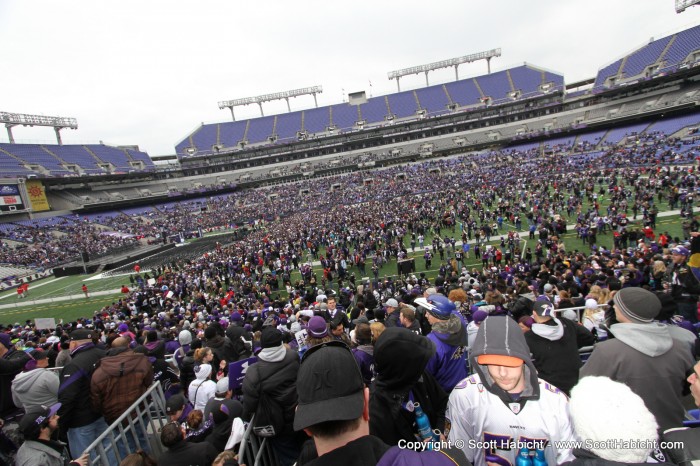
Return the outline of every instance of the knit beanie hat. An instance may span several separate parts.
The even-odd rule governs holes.
[[[661,302],[655,294],[642,288],[636,287],[629,287],[621,290],[616,293],[613,298],[614,303],[623,315],[630,319],[634,323],[651,323],[658,315],[662,307]]]
[[[603,459],[623,463],[644,463],[652,450],[658,437],[657,433],[658,425],[654,416],[647,408],[643,400],[626,385],[602,376],[586,376],[572,389],[569,409],[575,431],[579,438],[586,439],[589,443],[583,447]],[[630,443],[624,447],[617,446],[613,442],[619,440]]]

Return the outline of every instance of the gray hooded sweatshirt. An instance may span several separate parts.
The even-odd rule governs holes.
[[[477,361],[478,356],[485,354],[512,356],[524,360],[524,366],[525,388],[520,397],[519,402],[522,407],[527,400],[538,400],[540,395],[537,371],[531,359],[530,351],[522,331],[518,324],[511,318],[507,316],[490,316],[481,323],[470,354],[470,365],[478,374],[485,388],[497,396],[507,405],[513,402],[511,396],[497,385],[489,374],[487,366],[480,365]]]
[[[12,393],[13,401],[16,406],[25,408],[39,405],[50,406],[58,402],[57,396],[59,387],[59,379],[58,372],[50,371],[43,368],[37,368],[30,371],[19,373],[12,382]]]
[[[646,324],[628,323],[614,324],[610,329],[615,338],[597,344],[591,356],[580,371],[580,376],[606,376],[616,381],[624,383],[643,399],[646,405],[655,416],[661,431],[682,425],[685,412],[681,399],[687,371],[692,368],[694,361],[688,345],[672,338],[666,325],[656,322]]]

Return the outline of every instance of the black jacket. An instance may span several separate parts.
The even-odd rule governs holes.
[[[210,347],[214,356],[211,362],[212,368],[212,380],[216,381],[216,373],[219,369],[220,362],[224,360],[228,363],[237,361],[239,355],[237,354],[233,344],[227,337],[223,337],[217,334],[215,337],[206,340],[206,346]],[[228,372],[228,364],[224,371]]]
[[[253,338],[250,332],[246,331],[242,326],[236,325],[229,325],[225,332],[227,337],[232,343],[235,350],[238,355],[239,360],[247,358],[252,355],[252,342]]]
[[[292,433],[294,416],[297,401],[296,382],[300,364],[297,352],[287,348],[283,359],[278,362],[271,362],[260,360],[248,368],[242,385],[243,395],[243,413],[241,417],[245,422],[249,421],[257,408],[260,394],[262,389],[284,409],[284,416],[286,425],[285,432]]]
[[[182,441],[170,448],[161,455],[158,460],[158,465],[167,466],[210,466],[218,454],[216,449],[210,442],[194,443]]]
[[[11,387],[14,377],[22,371],[26,363],[31,358],[23,351],[11,350],[0,359],[0,418],[3,418],[11,414],[19,409],[14,404],[12,398]]]
[[[417,432],[415,425],[415,414],[405,408],[408,400],[420,403],[421,407],[430,420],[431,428],[443,431],[445,423],[445,412],[448,400],[448,396],[430,373],[424,371],[428,361],[435,352],[435,346],[430,340],[401,327],[387,328],[377,341],[374,352],[377,375],[371,388],[370,401],[370,434],[376,436],[389,445],[396,445],[400,439],[413,441]]]
[[[549,335],[551,339],[539,335],[532,330],[525,333],[525,338],[533,357],[533,361],[540,378],[548,382],[568,394],[579,379],[579,371],[582,364],[578,351],[580,347],[594,344],[595,338],[591,332],[583,326],[564,318],[558,319],[561,324],[562,336]],[[554,318],[546,323],[542,324],[553,331],[557,328]]]
[[[73,351],[71,362],[62,369],[60,376],[60,384],[58,394],[58,400],[62,405],[58,412],[61,419],[61,424],[64,429],[86,426],[99,418],[103,415],[92,411],[89,394],[92,374],[98,361],[105,356],[106,351],[89,344]]]

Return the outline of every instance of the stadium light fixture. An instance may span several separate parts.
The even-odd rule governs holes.
[[[53,127],[56,134],[58,144],[61,145],[62,143],[60,132],[63,128],[78,129],[77,119],[73,118],[13,113],[0,111],[0,123],[4,123],[7,130],[10,143],[15,144],[11,128],[18,125],[27,126],[42,126]]]
[[[681,13],[687,9],[689,7],[697,4],[700,3],[700,0],[675,0],[675,7],[676,13]]]
[[[400,86],[399,81],[401,77],[409,75],[424,73],[426,80],[426,86],[429,86],[428,75],[429,71],[451,67],[455,67],[456,80],[459,80],[458,69],[459,64],[474,62],[480,60],[487,60],[488,74],[490,74],[490,62],[491,58],[501,56],[501,48],[491,50],[454,58],[431,63],[388,72],[388,80],[396,79],[398,91],[400,92]]]
[[[250,97],[248,97],[219,102],[218,105],[220,109],[229,108],[231,111],[233,119],[235,122],[234,107],[239,106],[243,106],[253,104],[258,104],[261,112],[261,116],[264,116],[262,105],[261,103],[278,100],[286,100],[289,112],[291,112],[289,101],[290,98],[306,95],[313,95],[316,108],[318,105],[316,95],[322,93],[322,86],[314,86],[304,88]]]

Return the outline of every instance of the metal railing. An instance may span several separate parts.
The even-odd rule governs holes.
[[[250,466],[279,466],[278,461],[269,439],[256,436],[253,432],[254,416],[248,424],[242,440],[241,439],[238,455],[238,463]]]
[[[165,408],[165,399],[161,383],[157,381],[138,399],[93,442],[85,451],[90,457],[90,465],[104,465],[113,464],[115,457],[118,464],[127,456],[141,449],[158,458],[164,451],[158,433],[168,420]]]

